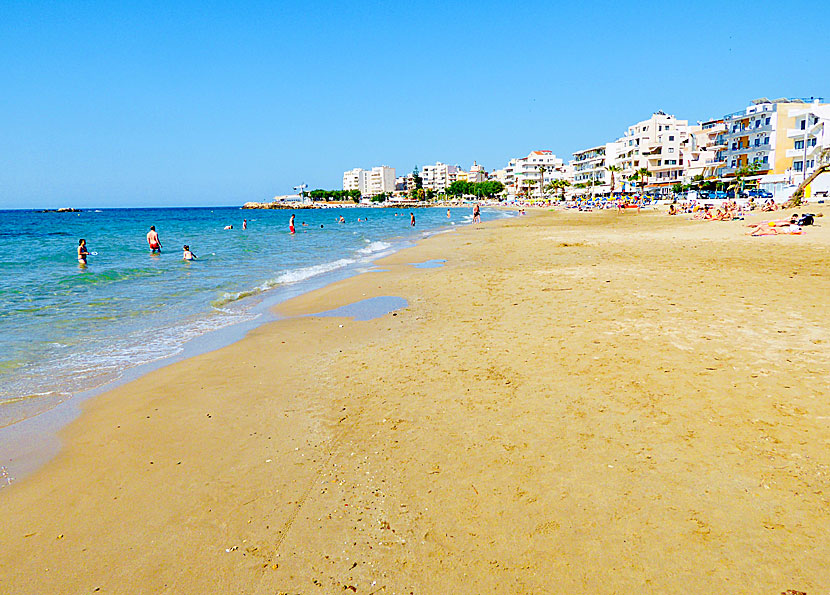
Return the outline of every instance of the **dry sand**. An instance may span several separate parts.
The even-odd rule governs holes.
[[[408,298],[408,308],[368,322],[299,316],[265,326],[227,348],[167,367],[86,403],[84,415],[64,431],[65,451],[36,475],[0,492],[0,591],[7,593],[545,593],[780,593],[790,588],[816,595],[830,591],[830,429],[830,324],[828,320],[830,220],[800,236],[746,238],[742,224],[692,221],[653,213],[544,213],[434,237],[381,263],[389,271],[364,274],[286,303],[281,311],[293,315],[330,309],[366,297],[392,295]],[[446,257],[442,268],[417,270],[405,263]]]

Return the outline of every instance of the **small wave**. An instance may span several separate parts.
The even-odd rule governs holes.
[[[381,241],[370,241],[368,245],[363,248],[356,250],[360,254],[371,254],[383,251],[391,248],[391,244]]]
[[[257,295],[281,285],[291,284],[303,281],[319,275],[334,271],[354,263],[356,260],[348,259],[340,259],[336,261],[290,270],[285,272],[273,279],[269,280],[254,288],[237,292],[230,292],[226,293],[220,298],[211,302],[212,306],[217,309],[232,302]]]

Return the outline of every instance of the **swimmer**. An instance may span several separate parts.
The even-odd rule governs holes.
[[[86,242],[83,238],[79,240],[79,244],[77,250],[77,258],[80,265],[85,266],[87,263],[87,257],[89,254],[88,250],[86,246]]]
[[[196,260],[197,258],[195,254],[191,251],[189,245],[184,245],[183,248],[183,260],[189,261]]]
[[[344,216],[341,215],[338,221],[338,223],[345,223],[345,219]]]
[[[231,230],[233,229],[233,225],[227,225],[222,229],[227,230]]]
[[[291,234],[295,234],[295,227],[294,223],[295,219],[295,215],[293,213],[290,218],[289,225],[289,230]]]
[[[304,222],[302,222],[301,225],[304,226],[308,226],[308,224]]]
[[[147,234],[146,238],[152,253],[160,253],[162,246],[158,235],[155,229],[155,226],[151,226],[150,230]]]
[[[410,224],[413,228],[416,225],[414,213],[411,212],[410,215]]]
[[[449,219],[451,218],[451,212],[449,208],[447,210],[447,215],[446,213],[447,219]]]
[[[243,219],[243,224],[242,229],[245,230],[247,229],[247,219]]]

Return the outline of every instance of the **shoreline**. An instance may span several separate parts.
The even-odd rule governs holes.
[[[285,302],[278,309],[288,318],[259,327],[229,346],[165,367],[85,403],[83,415],[62,432],[69,444],[57,458],[0,497],[0,512],[9,525],[0,539],[3,582],[16,590],[202,593],[218,589],[246,592],[410,592],[540,592],[551,589],[608,593],[642,588],[667,593],[704,592],[727,582],[740,592],[816,591],[829,581],[822,535],[830,525],[826,496],[827,405],[829,362],[822,348],[830,335],[820,296],[826,295],[827,230],[818,227],[802,237],[748,238],[741,224],[690,221],[651,214],[556,212],[495,222],[429,238],[376,263],[388,271],[352,277]],[[409,301],[404,309],[369,321],[303,316],[368,298],[392,295]],[[417,270],[407,262],[446,259],[443,267]]]
[[[459,229],[453,226],[444,225],[433,229],[422,231],[422,238],[387,238],[391,246],[377,255],[369,254],[367,262],[355,262],[348,266],[323,273],[299,282],[275,287],[236,302],[247,307],[245,311],[251,317],[209,331],[186,341],[177,352],[142,363],[124,368],[115,378],[79,391],[74,391],[52,404],[0,428],[0,469],[4,473],[0,478],[0,497],[3,489],[30,476],[60,452],[62,445],[59,435],[61,429],[82,414],[84,402],[167,366],[222,348],[242,339],[252,330],[280,319],[276,309],[283,302],[320,289],[330,284],[370,272],[378,259],[413,246],[424,239]]]

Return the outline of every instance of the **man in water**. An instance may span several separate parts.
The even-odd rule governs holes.
[[[247,219],[243,219],[243,225],[242,229],[245,230],[247,229]]]
[[[184,245],[183,248],[183,260],[191,261],[196,259],[197,258],[195,254],[191,251],[189,245]]]
[[[410,224],[413,228],[414,227],[416,223],[415,221],[415,217],[413,212],[410,213],[411,219]]]
[[[86,242],[83,238],[79,240],[79,244],[77,250],[77,256],[79,264],[83,266],[87,265],[87,257],[89,253],[86,246]]]
[[[473,211],[473,223],[479,223],[481,222],[480,213],[480,208],[477,202],[474,206]]]
[[[146,236],[148,244],[151,250],[151,253],[160,253],[162,246],[158,235],[155,229],[155,226],[151,226],[150,230]]]
[[[451,217],[451,213],[449,207],[447,210],[447,219],[450,219]]]
[[[295,234],[295,226],[294,224],[295,216],[293,213],[290,218],[289,227],[290,232],[292,235]]]

